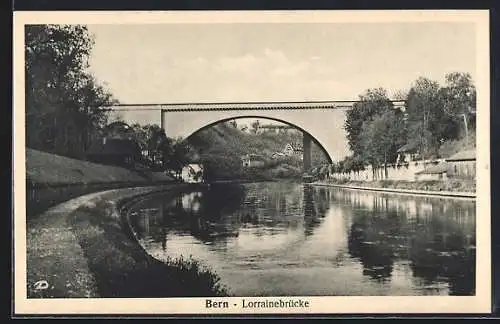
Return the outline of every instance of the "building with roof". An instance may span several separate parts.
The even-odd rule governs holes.
[[[295,155],[302,156],[303,152],[302,146],[295,143],[287,143],[283,151],[283,153],[287,156],[293,156]]]
[[[94,141],[86,152],[87,160],[98,163],[105,164],[123,166],[134,166],[136,162],[139,162],[141,155],[141,148],[134,140],[114,138],[107,138],[105,137],[100,140]]]
[[[97,163],[129,167],[134,167],[136,163],[140,162],[142,155],[141,148],[136,139],[132,130],[129,125],[120,121],[109,124],[104,128],[102,138],[93,141],[86,152],[86,156],[87,160]]]
[[[248,154],[242,157],[242,163],[243,167],[260,167],[265,165],[265,160],[263,156],[256,154]]]
[[[402,146],[402,147],[397,150],[398,155],[397,159],[397,163],[401,163],[413,161],[420,159],[419,152],[418,148],[416,144],[409,143]]]
[[[300,158],[301,159],[303,159],[303,150],[302,146],[296,143],[288,143],[282,151],[275,152],[270,156],[274,159],[276,159],[286,157],[296,156]]]
[[[426,180],[446,180],[447,176],[448,166],[446,162],[442,162],[431,166],[420,171],[415,173],[415,180],[419,181]]]
[[[447,165],[447,176],[450,178],[475,179],[476,175],[476,149],[467,150],[461,151],[453,155],[446,159]]]

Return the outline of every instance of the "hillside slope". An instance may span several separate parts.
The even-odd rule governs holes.
[[[73,159],[27,148],[26,151],[26,176],[28,181],[34,184],[69,184],[90,183],[123,182],[169,181],[171,179],[164,174],[151,172],[145,173],[141,173],[119,167],[97,164],[86,161]]]
[[[272,132],[267,132],[256,134],[244,132],[225,123],[221,123],[192,135],[188,140],[190,145],[195,151],[200,160],[204,165],[208,177],[219,179],[244,178],[251,179],[260,179],[298,177],[302,175],[302,162],[298,156],[285,158],[280,160],[274,160],[270,157],[273,153],[283,151],[288,143],[295,143],[302,144],[302,135],[300,131],[291,131],[279,134]],[[247,169],[242,167],[241,157],[247,154],[257,154],[263,156],[266,161],[265,165],[259,168]],[[313,165],[327,163],[327,158],[319,147],[313,144],[312,150],[313,158]]]

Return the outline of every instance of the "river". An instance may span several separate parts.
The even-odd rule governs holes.
[[[392,296],[445,295],[475,295],[475,200],[388,194],[328,187],[317,187],[307,184],[288,182],[265,182],[244,184],[219,184],[193,192],[182,193],[175,197],[155,196],[137,203],[131,210],[131,225],[141,245],[155,258],[163,261],[168,257],[192,257],[211,267],[234,296],[339,296],[388,295]]]

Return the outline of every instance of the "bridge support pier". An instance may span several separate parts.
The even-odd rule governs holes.
[[[304,172],[308,172],[312,165],[312,159],[311,148],[312,142],[311,138],[307,133],[303,133],[303,168]]]
[[[166,135],[166,131],[164,127],[165,127],[165,115],[166,115],[163,109],[160,109],[160,128],[164,130]]]

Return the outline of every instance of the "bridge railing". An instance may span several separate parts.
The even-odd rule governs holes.
[[[145,111],[149,110],[165,112],[186,111],[200,111],[245,110],[297,110],[320,109],[350,109],[356,103],[362,101],[356,100],[336,100],[332,101],[305,101],[275,102],[230,102],[196,103],[157,103],[143,104],[139,103],[135,104],[117,104],[109,106],[102,106],[101,110],[130,111],[136,111],[140,110]],[[396,108],[400,109],[406,107],[406,101],[402,100],[390,100]]]

